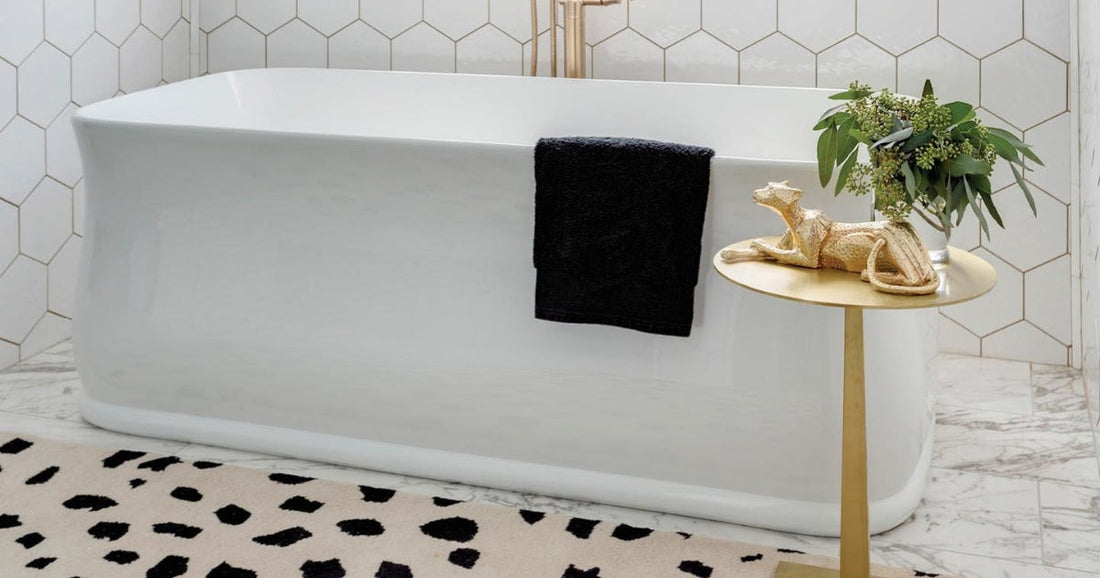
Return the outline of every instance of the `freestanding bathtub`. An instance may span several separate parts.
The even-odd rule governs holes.
[[[713,252],[738,239],[783,231],[778,218],[751,203],[751,190],[784,178],[808,191],[804,205],[825,207],[836,218],[866,220],[867,199],[835,198],[816,187],[813,123],[831,103],[823,90],[354,71],[268,69],[211,75],[83,107],[74,117],[87,185],[86,235],[74,324],[77,365],[85,386],[81,410],[87,420],[110,429],[808,533],[834,536],[838,532],[842,311],[773,300],[728,285],[708,267]],[[533,145],[540,136],[633,136],[705,145],[716,150],[692,337],[663,337],[611,327],[552,323],[533,319]],[[872,529],[881,532],[906,519],[919,501],[929,465],[931,430],[924,371],[934,346],[927,315],[911,312],[866,312],[867,395]]]

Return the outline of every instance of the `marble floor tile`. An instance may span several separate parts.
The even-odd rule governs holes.
[[[1042,563],[1042,547],[1038,529],[1039,519],[1037,485],[1034,481],[1010,478],[938,468],[934,468],[922,502],[910,520],[896,528],[873,538],[874,544],[903,545],[913,548],[944,550],[1030,563]]]
[[[1093,570],[1100,568],[1100,489],[1093,487],[1080,487],[1041,481],[1039,485],[1042,526],[1044,564],[1072,569]]]
[[[187,445],[181,442],[123,434],[99,428],[80,419],[72,420],[53,419],[5,412],[0,411],[0,432],[21,433],[67,442],[84,444],[108,448],[123,448],[172,455]]]
[[[1033,364],[1031,372],[1033,415],[1042,418],[1086,422],[1089,418],[1088,402],[1085,390],[1085,382],[1079,371],[1069,367]]]
[[[927,573],[943,573],[972,578],[1097,578],[1100,574],[1007,560],[993,557],[973,555],[944,550],[937,550],[901,545],[875,547],[872,553],[874,562],[892,566],[920,569]]]
[[[1027,416],[963,408],[939,407],[934,452],[934,464],[938,467],[1027,479],[1059,481],[1086,486],[1100,485],[1100,472],[1097,465],[1094,440],[1087,423],[1050,420]]]
[[[960,407],[1023,414],[1030,414],[1032,410],[1030,364],[1021,362],[953,355],[940,355],[934,360],[932,392],[941,406]]]

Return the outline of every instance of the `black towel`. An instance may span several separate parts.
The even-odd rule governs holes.
[[[703,224],[709,188],[712,149],[637,139],[580,137],[540,139],[535,152],[536,194],[534,264],[537,269],[536,318],[561,322],[606,324],[658,334],[688,337],[692,325],[694,292],[698,277]]]

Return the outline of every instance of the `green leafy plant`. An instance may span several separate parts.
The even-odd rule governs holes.
[[[854,81],[846,91],[830,96],[834,100],[847,101],[825,112],[813,130],[822,131],[816,146],[821,185],[827,188],[835,173],[835,195],[846,189],[857,195],[875,192],[875,209],[891,220],[906,220],[913,212],[949,237],[952,228],[960,223],[968,207],[977,217],[986,236],[990,234],[985,210],[1002,229],[1005,225],[994,203],[989,176],[998,157],[1007,161],[1034,214],[1036,210],[1034,200],[1023,175],[1026,160],[1037,165],[1043,164],[1027,144],[1006,130],[983,126],[972,105],[964,102],[937,103],[930,80],[926,81],[920,99],[894,94],[887,90],[872,91],[869,86]],[[860,145],[864,145],[870,162],[858,161]]]

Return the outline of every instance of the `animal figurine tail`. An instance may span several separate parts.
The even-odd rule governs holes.
[[[887,293],[906,295],[923,295],[935,293],[939,286],[939,277],[932,271],[929,281],[921,285],[914,286],[886,282],[882,278],[887,276],[897,278],[901,280],[906,278],[896,273],[884,273],[878,270],[877,264],[880,252],[887,244],[887,239],[879,238],[873,246],[867,260],[867,267],[863,273],[862,277],[878,290]],[[928,272],[921,271],[925,278],[929,278]]]
[[[768,259],[767,255],[757,249],[751,247],[745,248],[735,248],[731,245],[721,250],[720,257],[725,263],[734,263],[744,261]]]

